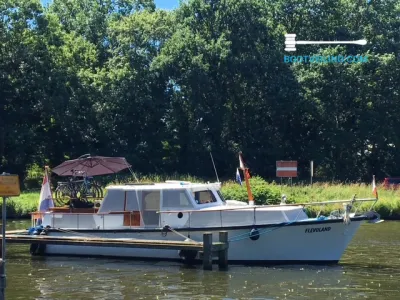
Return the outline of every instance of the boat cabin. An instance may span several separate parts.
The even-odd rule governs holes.
[[[238,204],[239,201],[225,200],[220,192],[220,183],[208,184],[168,181],[164,183],[147,184],[117,185],[107,187],[107,192],[99,208],[92,208],[91,212],[78,209],[70,210],[64,207],[62,211],[57,208],[45,213],[40,213],[40,217],[44,226],[48,225],[54,228],[77,229],[91,229],[108,230],[132,228],[161,228],[168,225],[174,228],[203,228],[233,226],[246,226],[257,223],[280,223],[295,220],[303,220],[308,218],[301,206],[250,206],[244,203]]]
[[[221,184],[199,184],[184,182],[167,181],[166,183],[157,184],[135,185],[125,185],[109,186],[107,189],[107,194],[102,202],[98,212],[100,214],[122,212],[129,212],[133,219],[132,220],[135,226],[157,227],[160,226],[160,218],[162,215],[159,211],[173,211],[180,210],[184,211],[191,210],[200,210],[206,208],[225,205],[225,201],[219,190]]]
[[[66,228],[83,227],[93,228],[93,226],[103,228],[112,228],[121,226],[138,227],[158,227],[163,226],[167,223],[176,226],[183,226],[188,222],[188,218],[189,213],[183,213],[186,211],[201,210],[219,207],[227,205],[220,191],[220,183],[210,183],[206,184],[177,181],[167,181],[164,183],[142,184],[132,184],[108,186],[106,195],[98,208],[85,208],[71,209],[67,207],[61,208],[57,207],[53,208],[47,213],[40,213],[33,216],[35,224],[38,218],[43,219],[43,225],[47,225]],[[174,221],[171,220],[171,214],[166,214],[162,212],[176,211],[178,210],[182,212],[174,214]]]

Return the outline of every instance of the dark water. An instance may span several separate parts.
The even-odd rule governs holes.
[[[186,267],[178,263],[156,262],[143,262],[128,260],[55,257],[31,257],[28,253],[28,245],[8,245],[6,270],[7,276],[7,286],[6,295],[7,299],[396,299],[400,299],[400,222],[385,222],[377,225],[363,224],[338,266],[290,266],[260,267],[230,266],[228,271],[218,271],[215,265],[214,271],[203,271],[200,266],[193,268]],[[7,230],[27,228],[30,222],[18,221],[8,223]]]

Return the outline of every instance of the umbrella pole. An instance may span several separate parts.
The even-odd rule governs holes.
[[[129,170],[135,179],[137,183],[138,182],[139,182],[138,178],[136,176],[131,167],[128,167]]]

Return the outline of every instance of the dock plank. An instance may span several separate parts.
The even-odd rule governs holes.
[[[30,235],[6,234],[6,243],[31,244],[48,244],[65,245],[88,246],[113,247],[142,248],[164,249],[181,250],[181,249],[188,250],[196,250],[198,251],[203,250],[203,243],[199,242],[169,241],[136,239],[116,238],[79,237],[64,237],[40,235]],[[227,248],[227,244],[219,242],[212,243],[212,251],[220,251]],[[0,240],[3,238],[0,234]]]
[[[163,249],[176,250],[191,250],[198,251],[199,255],[203,255],[203,270],[212,270],[213,257],[216,255],[218,259],[218,264],[220,269],[224,269],[228,266],[227,253],[229,245],[228,238],[228,233],[225,231],[220,231],[219,238],[219,242],[212,242],[212,233],[208,232],[203,234],[203,242],[189,241],[191,240],[181,241],[159,240],[133,239],[134,238],[105,238],[93,236],[62,236],[40,235],[28,235],[26,230],[15,230],[6,232],[4,237],[0,235],[0,242],[5,238],[7,243],[30,244],[40,244],[45,245],[49,244],[60,245],[83,246],[110,247],[137,248]],[[184,255],[184,261],[189,264],[193,259],[191,255],[187,256]]]
[[[21,229],[23,230],[8,230],[6,231],[6,235],[9,234],[22,234],[26,235],[28,234],[26,229]],[[1,233],[0,235],[1,237]]]

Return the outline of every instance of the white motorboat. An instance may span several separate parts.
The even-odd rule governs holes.
[[[132,184],[108,186],[106,195],[97,208],[50,208],[47,212],[32,213],[32,220],[36,226],[39,220],[49,236],[66,236],[143,239],[154,240],[183,241],[187,239],[202,242],[203,232],[212,232],[216,242],[220,231],[227,231],[229,238],[229,252],[228,259],[230,263],[249,263],[264,264],[287,263],[337,263],[364,220],[375,222],[380,218],[376,213],[357,214],[354,210],[358,204],[367,201],[377,202],[375,198],[324,202],[316,204],[344,203],[343,213],[334,213],[327,217],[309,218],[306,213],[304,207],[309,204],[254,205],[249,191],[250,204],[224,199],[220,191],[221,183],[196,183],[176,181],[168,181],[164,183],[144,184]],[[180,260],[186,254],[181,251],[136,248],[53,245],[48,244],[42,254],[121,257],[152,259]],[[194,260],[199,258],[199,253],[192,253]]]

